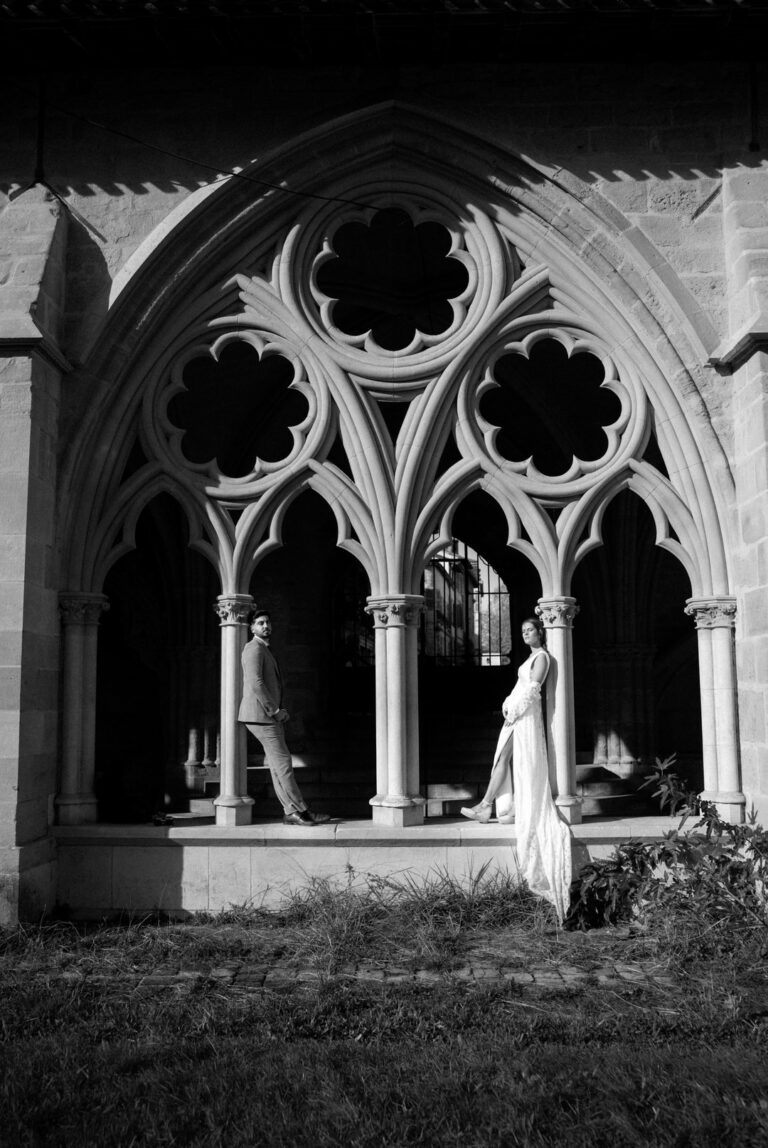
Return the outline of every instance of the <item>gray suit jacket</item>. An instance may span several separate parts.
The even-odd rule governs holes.
[[[259,639],[255,637],[245,645],[242,655],[243,683],[243,694],[238,716],[239,721],[249,723],[274,723],[274,715],[282,707],[282,683],[277,661],[267,645]]]

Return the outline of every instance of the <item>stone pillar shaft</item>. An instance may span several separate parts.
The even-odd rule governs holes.
[[[220,619],[221,633],[220,778],[220,792],[214,803],[216,810],[216,824],[224,826],[250,824],[253,801],[247,794],[246,729],[238,723],[237,718],[242,691],[242,675],[241,658],[248,632],[248,623],[253,604],[251,595],[220,595],[215,607]]]
[[[56,802],[59,823],[66,826],[98,820],[97,802],[94,790],[95,764],[96,685],[98,625],[101,614],[109,608],[108,599],[102,594],[69,593],[59,596],[63,630],[63,745],[61,783]]]
[[[547,683],[547,698],[550,703],[548,748],[550,760],[550,777],[555,776],[555,801],[563,817],[573,824],[581,823],[581,800],[576,793],[576,780],[575,723],[574,719],[572,631],[573,621],[579,609],[575,599],[567,595],[555,598],[540,599],[535,612],[541,619],[547,631],[548,648],[554,662]]]
[[[371,801],[374,822],[394,826],[421,824],[424,818],[424,800],[419,793],[417,627],[424,600],[421,595],[395,595],[368,599],[366,610],[373,615],[376,634],[376,660],[377,792]]]
[[[723,818],[732,823],[740,823],[743,819],[746,800],[741,790],[738,745],[738,727],[734,655],[735,599],[728,597],[715,597],[706,599],[689,599],[684,611],[695,618],[699,642],[705,789],[701,796],[716,803]]]
[[[717,738],[713,683],[714,676],[712,650],[711,630],[697,626],[702,732],[702,756],[704,791],[710,794],[716,793],[718,788],[717,748]]]

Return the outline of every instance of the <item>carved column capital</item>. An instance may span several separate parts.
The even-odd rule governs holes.
[[[108,611],[110,607],[108,598],[104,594],[77,592],[65,592],[59,595],[59,608],[63,624],[85,626],[98,624],[102,613]]]
[[[219,595],[213,609],[219,617],[221,626],[234,625],[247,625],[253,608],[253,599],[251,595]]]
[[[704,599],[689,599],[684,609],[685,613],[694,618],[697,629],[706,629],[725,628],[733,630],[735,626],[736,613],[737,607],[735,598],[722,596]]]
[[[535,609],[535,613],[541,620],[546,628],[561,628],[568,629],[572,628],[574,619],[580,610],[575,598],[567,596],[561,596],[556,598],[546,599],[540,599]]]
[[[425,601],[423,595],[394,595],[382,597],[369,597],[364,610],[373,616],[375,628],[402,627],[416,626],[425,608]]]

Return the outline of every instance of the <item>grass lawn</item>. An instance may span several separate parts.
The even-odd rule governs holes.
[[[274,914],[242,911],[183,923],[141,922],[86,927],[60,923],[1,933],[0,1141],[4,1146],[257,1145],[510,1145],[765,1146],[768,1142],[768,992],[765,925],[753,923],[735,931],[726,919],[702,920],[701,913],[658,913],[642,927],[570,933],[557,929],[549,910],[504,880],[481,881],[467,892],[445,878],[423,888],[376,885],[333,893],[321,885]],[[590,973],[574,986],[546,992],[492,979],[482,985],[459,979],[459,970],[476,961],[487,967],[569,967]],[[315,970],[317,978],[270,992],[211,972],[278,964],[289,969]],[[378,983],[350,975],[359,964],[367,966],[441,972],[436,984]],[[599,985],[593,973],[615,962],[642,964],[659,976],[644,984]],[[161,985],[141,977],[186,969],[207,974]]]

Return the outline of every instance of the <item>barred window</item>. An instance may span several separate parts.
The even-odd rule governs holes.
[[[509,592],[500,576],[490,563],[465,543],[455,538],[431,559],[424,573],[423,588],[426,607],[421,630],[421,655],[439,665],[447,666],[458,665],[495,666],[508,664],[511,639]]]

